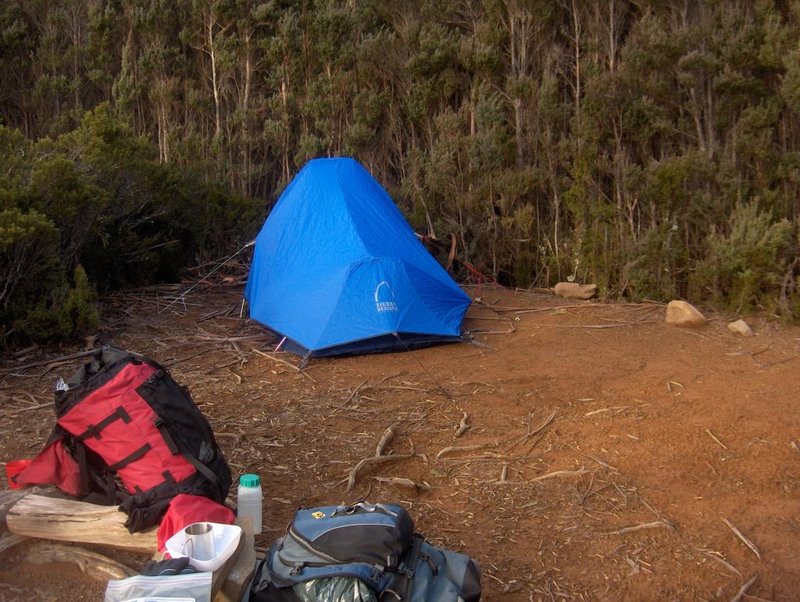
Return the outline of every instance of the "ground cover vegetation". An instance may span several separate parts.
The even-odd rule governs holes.
[[[383,183],[417,230],[425,233],[444,258],[452,252],[462,279],[487,277],[513,286],[549,286],[562,279],[596,282],[607,297],[637,300],[681,297],[735,312],[758,310],[800,319],[800,2],[793,0],[406,0],[150,0],[8,0],[0,5],[0,161],[0,317],[5,341],[72,337],[98,320],[91,300],[99,293],[176,278],[182,267],[230,252],[253,235],[282,188],[310,157],[341,155],[355,156]]]

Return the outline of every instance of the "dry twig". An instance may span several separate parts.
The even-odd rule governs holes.
[[[468,415],[465,411],[459,425],[454,434],[454,437],[457,438],[464,434],[471,426],[467,423]]]
[[[729,449],[709,430],[711,429],[706,429],[706,433],[718,444],[725,450]]]
[[[548,426],[552,423],[557,413],[557,410],[554,410],[537,429],[530,431],[519,437],[515,440],[510,443],[507,449],[510,450],[544,430]]]
[[[667,528],[674,531],[674,526],[664,520],[652,521],[654,522],[645,523],[623,528],[618,530],[606,533],[606,535],[616,535],[639,531],[639,530],[655,528]]]
[[[290,362],[274,356],[274,355],[264,352],[253,347],[250,349],[255,353],[261,356],[286,366],[292,369],[296,372],[303,375],[308,378],[314,382],[317,382],[313,377],[303,370]]]
[[[383,453],[385,448],[395,435],[396,429],[399,423],[395,423],[387,428],[376,447],[374,456],[365,458],[359,461],[351,471],[348,477],[346,490],[350,491],[355,484],[358,472],[365,466],[369,464],[380,463],[397,459],[410,458],[416,455],[412,447],[410,454],[392,454],[386,455]]]
[[[386,477],[376,476],[372,478],[379,482],[387,484],[415,490],[431,491],[430,485],[424,482],[416,482],[410,479],[401,477]]]
[[[737,593],[731,600],[731,602],[739,602],[744,599],[745,596],[748,589],[754,584],[758,577],[758,573],[756,573],[751,579],[742,585],[740,589]]]
[[[737,536],[755,555],[760,561],[761,557],[758,549],[753,542],[748,539],[740,530],[731,523],[724,517],[721,517],[721,519],[733,532]]]
[[[560,470],[545,474],[532,479],[528,482],[537,482],[547,480],[553,478],[567,477],[574,476],[579,476],[587,473],[591,471],[582,468],[578,470]]]
[[[444,455],[452,452],[465,451],[469,451],[479,449],[486,446],[483,444],[475,444],[477,445],[461,446],[449,446],[444,448],[438,452],[435,458],[440,459]]]

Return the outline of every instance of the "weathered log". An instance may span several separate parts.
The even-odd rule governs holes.
[[[7,550],[29,539],[24,536],[8,533],[7,532],[0,535],[0,556]]]
[[[70,546],[45,542],[39,542],[30,548],[25,557],[26,561],[37,564],[48,564],[54,562],[67,562],[76,563],[83,573],[93,578],[103,582],[113,579],[123,579],[139,574],[134,570],[104,555],[75,546]]]
[[[15,534],[55,540],[105,545],[117,548],[151,553],[157,549],[156,530],[131,534],[124,525],[127,516],[112,506],[101,506],[73,500],[56,499],[32,494],[24,497],[9,510],[7,517],[8,529]]]

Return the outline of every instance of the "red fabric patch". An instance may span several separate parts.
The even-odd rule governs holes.
[[[99,437],[89,436],[83,440],[84,444],[101,456],[110,467],[123,460],[146,444],[151,447],[144,455],[116,471],[128,491],[133,494],[138,490],[145,491],[164,482],[164,473],[169,472],[175,481],[179,482],[195,473],[195,468],[181,455],[172,453],[155,424],[156,414],[147,402],[138,395],[136,389],[157,370],[148,364],[128,364],[110,381],[89,395],[60,418],[57,422],[74,436],[79,436],[121,410],[126,413],[129,421],[118,418],[105,425],[99,433]]]
[[[5,468],[8,485],[10,489],[19,489],[25,486],[16,484],[15,477],[31,464],[32,460],[28,459],[21,459],[8,462],[5,464]]]
[[[78,464],[64,447],[62,441],[57,440],[48,446],[25,468],[13,478],[15,484],[19,487],[37,484],[53,484],[66,493],[77,497],[80,493],[80,469]]]
[[[168,509],[159,526],[157,533],[158,550],[163,552],[167,540],[176,533],[190,524],[198,522],[211,522],[223,524],[233,524],[236,516],[231,509],[208,498],[189,494],[179,494],[172,500]]]

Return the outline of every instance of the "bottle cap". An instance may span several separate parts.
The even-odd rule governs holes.
[[[260,484],[260,477],[255,474],[244,474],[240,476],[239,485],[245,487],[258,487]]]

